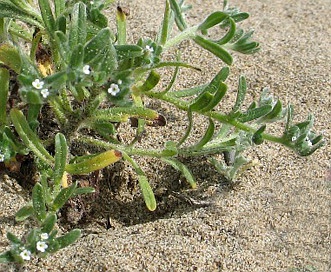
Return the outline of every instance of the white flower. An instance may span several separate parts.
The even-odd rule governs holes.
[[[108,88],[108,93],[112,95],[112,96],[116,96],[120,91],[120,89],[118,85],[114,83],[113,82],[110,86],[110,88]]]
[[[90,66],[89,65],[85,65],[83,68],[83,73],[87,75],[89,75],[91,72]]]
[[[44,98],[47,98],[49,94],[49,93],[48,89],[43,89],[42,88],[41,93]]]
[[[148,45],[146,45],[145,50],[150,52],[151,53],[155,52],[154,51],[153,47]]]
[[[297,140],[297,137],[293,136],[291,139],[292,143],[293,142]]]
[[[44,82],[38,79],[35,79],[32,83],[33,87],[37,89],[42,89],[43,88]]]
[[[42,233],[41,235],[40,233],[40,238],[43,240],[47,240],[49,237],[48,233]]]
[[[0,153],[0,162],[3,162],[5,158],[4,154]]]
[[[31,258],[31,252],[29,250],[25,249],[20,253],[20,257],[21,256],[23,260],[30,260]]]
[[[39,250],[41,252],[45,252],[45,251],[48,247],[47,243],[42,241],[38,241],[36,245],[37,250]]]
[[[119,86],[120,85],[122,84],[122,80],[120,79],[119,78],[117,82]]]
[[[312,143],[308,137],[306,137],[305,140],[308,146],[311,147],[313,144]]]

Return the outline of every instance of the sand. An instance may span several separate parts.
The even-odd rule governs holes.
[[[104,188],[95,201],[100,207],[94,215],[89,215],[83,223],[73,221],[69,228],[82,227],[83,236],[77,243],[45,259],[35,259],[21,266],[0,264],[0,271],[321,271],[331,271],[331,179],[330,175],[331,149],[329,143],[310,157],[302,158],[278,145],[266,143],[249,152],[248,157],[258,159],[259,163],[239,177],[240,184],[232,188],[224,185],[224,178],[213,170],[204,159],[187,159],[188,164],[197,177],[199,187],[195,191],[190,189],[175,171],[154,160],[139,159],[155,189],[159,204],[158,210],[153,213],[146,211],[140,196],[135,177],[125,164],[117,164],[104,177]],[[256,98],[262,87],[269,87],[273,93],[283,101],[294,105],[298,121],[303,120],[311,111],[316,116],[315,129],[323,133],[326,139],[330,141],[331,54],[330,39],[331,35],[330,2],[326,0],[308,1],[257,0],[245,1],[236,0],[230,2],[251,14],[250,20],[245,25],[256,29],[255,39],[261,42],[262,50],[253,56],[235,56],[230,83],[229,101],[233,102],[237,79],[241,73],[247,76],[250,92],[248,99]],[[1,201],[0,222],[0,252],[7,248],[6,232],[10,231],[20,235],[30,227],[30,222],[19,224],[14,222],[14,213],[29,200],[29,192],[13,180],[1,175],[0,186]],[[120,1],[132,10],[128,23],[131,29],[129,38],[135,40],[141,35],[147,36],[154,35],[163,13],[163,1]],[[182,58],[202,68],[202,73],[182,72],[179,86],[186,86],[207,81],[222,67],[222,63],[196,47],[190,42],[184,42],[180,46],[183,50]],[[143,145],[150,146],[162,145],[166,139],[175,139],[177,134],[182,132],[185,125],[185,115],[175,112],[165,105],[161,105],[161,110],[168,119],[168,128],[150,128]],[[195,9],[187,17],[191,23],[198,23],[211,11],[221,7],[219,1],[190,0]],[[195,200],[195,205],[177,197],[176,192]],[[201,134],[203,119],[196,127],[197,135]],[[111,219],[106,230],[107,216]],[[276,131],[279,125],[271,128]]]

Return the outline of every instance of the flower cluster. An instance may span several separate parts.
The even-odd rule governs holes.
[[[48,244],[46,242],[49,237],[48,233],[42,233],[41,232],[40,237],[41,240],[36,243],[36,249],[40,252],[45,252],[47,249],[48,248]],[[31,259],[32,252],[24,247],[20,247],[21,252],[20,252],[19,256],[20,255],[22,259],[27,261]]]
[[[43,88],[44,86],[44,81],[43,81],[39,79],[35,79],[32,83],[32,86],[37,89],[42,91],[41,92],[41,93],[43,97],[44,98],[46,99],[47,98],[49,94],[49,90],[47,88]]]

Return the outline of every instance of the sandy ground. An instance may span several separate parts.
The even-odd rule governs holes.
[[[241,183],[232,190],[221,185],[222,177],[216,174],[204,161],[194,160],[187,162],[197,176],[200,188],[194,193],[180,185],[181,193],[200,200],[209,201],[211,205],[205,207],[193,206],[170,195],[165,199],[159,198],[160,209],[153,214],[146,211],[140,198],[131,199],[124,194],[103,195],[102,212],[89,222],[83,224],[83,237],[75,244],[46,259],[34,260],[22,266],[0,265],[0,271],[303,271],[331,271],[331,184],[330,171],[331,149],[329,144],[310,157],[301,158],[277,145],[263,144],[247,155],[252,158],[257,158],[260,164],[247,171],[240,178]],[[236,0],[229,3],[251,13],[249,26],[256,28],[255,38],[262,43],[262,50],[254,56],[236,56],[230,83],[229,101],[233,101],[235,86],[238,75],[244,73],[248,78],[251,94],[247,97],[254,98],[261,88],[267,86],[282,100],[294,104],[299,121],[306,117],[309,112],[313,112],[316,118],[315,129],[323,132],[326,139],[330,141],[331,54],[330,39],[331,35],[330,2],[326,0],[308,1],[257,0],[243,1]],[[19,234],[28,229],[30,223],[18,224],[14,222],[14,213],[29,199],[28,193],[14,181],[1,176],[0,189],[1,199],[0,224],[0,252],[7,247],[6,232],[10,231]],[[137,39],[139,33],[147,36],[154,35],[163,12],[163,0],[121,1],[130,8],[131,39]],[[201,67],[202,73],[182,73],[180,85],[185,86],[208,80],[222,67],[222,63],[187,42],[182,44],[183,58]],[[162,106],[162,111],[168,117],[169,125],[168,130],[150,129],[145,145],[161,143],[182,131],[181,114],[173,113],[172,109]],[[148,160],[141,162],[147,171],[154,186],[161,190],[163,185],[176,189],[180,175],[156,162],[151,166]],[[187,16],[192,23],[200,21],[211,11],[220,8],[219,1],[190,0],[196,9]],[[101,214],[110,216],[110,227],[107,231]],[[127,175],[128,169],[124,168],[123,175]]]

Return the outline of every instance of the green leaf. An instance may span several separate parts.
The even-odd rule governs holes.
[[[11,69],[14,70],[18,75],[21,71],[22,63],[19,51],[18,50],[15,46],[5,42],[0,45],[0,61],[6,65]]]
[[[81,232],[79,229],[75,229],[73,230],[72,230],[68,233],[62,236],[55,239],[56,242],[58,243],[59,247],[58,249],[61,249],[66,247],[72,244],[77,241],[80,237],[81,236]]]
[[[0,254],[0,263],[7,263],[14,262],[15,260],[15,259],[12,254],[11,251],[7,251]]]
[[[11,119],[14,125],[17,132],[26,146],[40,159],[49,165],[53,164],[54,159],[48,152],[44,147],[42,143],[39,139],[37,135],[33,132],[26,120],[23,114],[20,110],[16,109],[12,109],[10,112]]]
[[[32,205],[27,205],[25,206],[20,209],[19,210],[16,214],[15,216],[15,220],[19,222],[22,221],[23,221],[29,217],[33,215],[34,211],[34,209]]]
[[[10,232],[7,232],[7,239],[14,244],[19,245],[21,245],[22,242],[21,239],[20,240],[17,236]]]
[[[138,177],[139,184],[141,189],[144,200],[147,207],[150,211],[154,211],[156,208],[156,202],[154,194],[151,187],[145,174],[139,174]]]
[[[66,1],[60,0],[54,0],[55,14],[56,18],[57,18],[64,12],[66,7],[65,8]]]
[[[235,21],[231,18],[229,18],[230,26],[230,27],[227,33],[220,39],[216,41],[215,42],[220,45],[226,44],[227,43],[231,41],[231,40],[234,36],[236,32],[236,25]]]
[[[111,33],[109,29],[110,28],[104,28],[98,32],[98,34],[87,43],[84,48],[84,63],[88,63],[89,62],[103,51],[104,47],[108,45],[110,43],[110,39]]]
[[[171,29],[170,30],[171,12],[170,5],[168,0],[165,0],[166,4],[164,13],[163,17],[162,26],[158,35],[158,39],[157,40],[159,45],[164,45],[168,39]]]
[[[5,68],[0,68],[0,127],[4,124],[8,123],[7,122],[7,112],[6,114],[7,103],[9,92],[9,77],[10,79],[9,71]]]
[[[32,198],[33,208],[38,221],[43,222],[46,217],[46,209],[45,202],[44,191],[42,186],[40,183],[36,183],[32,191]]]
[[[93,193],[95,193],[95,188],[91,187],[79,187],[81,188],[76,188],[73,194],[73,197],[79,195],[83,195]]]
[[[41,25],[42,20],[40,16],[36,13],[31,10],[25,10],[5,0],[1,0],[0,3],[0,18],[4,18],[6,17],[12,19],[17,19],[42,29],[44,28],[42,24]]]
[[[43,20],[45,27],[51,37],[53,37],[55,30],[55,21],[51,7],[49,0],[38,0],[38,2],[40,10]]]
[[[181,162],[174,158],[163,158],[161,159],[170,165],[177,170],[180,171],[189,183],[193,189],[195,189],[197,185],[193,175],[192,174],[185,164],[181,163]]]
[[[43,233],[47,233],[49,234],[54,228],[57,221],[57,217],[56,214],[51,214],[47,216],[47,217],[44,221],[42,225],[41,232]]]
[[[201,148],[207,143],[208,143],[213,136],[214,135],[215,125],[212,119],[210,117],[209,121],[209,125],[204,135],[198,143],[191,147],[195,149],[199,149]]]
[[[84,55],[84,50],[83,45],[79,44],[76,46],[75,46],[72,52],[70,60],[70,66],[75,69],[81,67],[83,65]]]
[[[153,70],[152,70],[143,84],[137,88],[142,92],[147,92],[151,90],[159,83],[160,79],[160,74]]]
[[[254,134],[252,138],[253,143],[257,145],[258,145],[262,144],[264,140],[262,135],[266,128],[266,125],[265,124],[261,126]]]
[[[244,76],[240,76],[239,81],[237,96],[235,104],[232,110],[232,113],[236,113],[241,107],[245,98],[246,93],[247,89],[247,87],[246,80]]]
[[[68,150],[68,148],[65,137],[62,133],[57,133],[55,137],[55,157],[54,155],[55,162],[53,174],[54,183],[55,187],[54,189],[55,193],[59,192],[61,183],[65,169]]]
[[[74,183],[70,186],[62,189],[55,198],[52,206],[52,210],[56,212],[61,208],[62,208],[64,204],[68,201],[70,197],[72,197],[75,190],[76,190],[77,185],[78,184]]]
[[[115,45],[115,49],[120,60],[125,59],[139,57],[143,55],[144,53],[143,49],[140,46],[136,45],[131,45],[125,44],[127,45]]]
[[[120,6],[118,6],[116,16],[118,40],[118,44],[121,45],[126,44],[126,14],[125,14]]]
[[[204,112],[213,110],[214,107],[217,106],[224,96],[227,90],[227,85],[222,82],[221,82],[218,87],[217,91],[216,92],[213,96],[213,97],[206,106],[200,109],[201,112]]]
[[[171,141],[167,141],[165,144],[165,148],[162,152],[162,156],[169,157],[174,156],[178,154],[177,146],[175,142]]]
[[[212,27],[220,23],[227,18],[228,18],[228,15],[226,13],[219,11],[217,11],[212,13],[199,25],[198,30],[204,31],[207,30]]]
[[[250,109],[246,112],[241,114],[238,118],[238,121],[243,122],[243,123],[251,121],[261,117],[267,114],[272,110],[272,106],[268,105],[265,105],[258,108]]]
[[[174,13],[177,26],[180,31],[182,31],[187,28],[187,26],[183,16],[182,13],[181,7],[178,4],[176,0],[169,0],[170,2],[171,9],[172,9]]]
[[[86,22],[87,16],[86,5],[83,3],[79,2],[74,5],[71,15],[71,22],[69,30],[69,45],[72,51],[77,45],[84,45],[86,41],[87,30],[86,29]]]
[[[200,36],[196,36],[193,40],[199,45],[203,48],[207,50],[212,53],[226,63],[226,64],[231,65],[233,61],[232,56],[220,45],[215,42],[205,39],[204,38]]]

